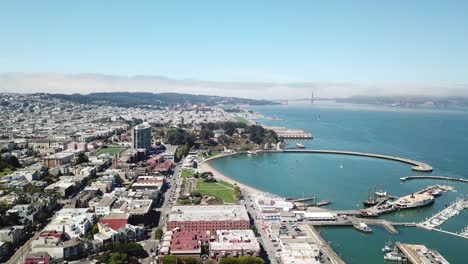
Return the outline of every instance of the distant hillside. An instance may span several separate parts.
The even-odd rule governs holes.
[[[94,104],[109,105],[125,107],[132,107],[148,105],[155,106],[168,106],[180,104],[204,104],[208,105],[227,104],[238,104],[261,105],[275,104],[274,102],[265,100],[258,100],[228,97],[213,96],[172,93],[147,93],[137,92],[133,93],[127,92],[112,92],[108,93],[92,93],[84,95],[80,94],[49,94],[50,96],[64,100],[84,104]]]
[[[336,99],[337,102],[347,103],[364,104],[386,105],[406,107],[468,107],[468,97],[441,97],[419,96],[354,96],[348,98]]]

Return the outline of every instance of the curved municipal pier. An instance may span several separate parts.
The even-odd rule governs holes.
[[[377,154],[370,153],[356,152],[350,151],[328,150],[301,149],[290,149],[286,150],[280,151],[277,152],[292,153],[311,153],[326,154],[347,155],[367,157],[383,159],[396,161],[412,165],[411,169],[415,171],[422,172],[430,172],[434,169],[431,166],[425,163],[409,159],[393,156]]]

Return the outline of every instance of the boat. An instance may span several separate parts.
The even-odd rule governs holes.
[[[247,153],[249,156],[252,155],[257,155],[257,152],[255,151],[247,151]]]
[[[372,229],[371,229],[363,222],[358,223],[360,224],[356,224],[352,226],[355,228],[359,231],[366,233],[371,233],[373,232]]]
[[[372,207],[378,204],[380,201],[379,197],[376,197],[375,193],[377,192],[375,190],[374,195],[375,196],[371,196],[370,193],[370,188],[369,190],[368,199],[363,202],[364,207],[367,208]]]
[[[389,240],[389,243],[388,241],[382,249],[382,252],[385,253],[387,253],[393,251],[392,243]]]
[[[339,165],[340,169],[343,169],[343,165],[341,164]]]
[[[296,146],[299,148],[305,148],[305,146],[304,145],[300,143],[296,143]]]
[[[380,190],[375,192],[375,195],[379,197],[386,197],[388,196],[387,192],[383,191],[382,184],[380,187]]]
[[[422,207],[433,203],[435,199],[434,196],[430,195],[426,193],[413,193],[413,194],[402,197],[395,201],[395,205],[400,208],[403,209]]]
[[[392,250],[394,251],[388,252],[384,255],[384,259],[388,261],[399,262],[403,262],[407,260],[407,259],[403,254],[396,252],[398,251]]]

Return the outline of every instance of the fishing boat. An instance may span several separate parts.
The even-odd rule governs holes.
[[[384,259],[388,261],[399,262],[404,262],[408,259],[405,256],[399,253],[395,252],[391,251],[393,252],[389,252],[384,255]]]
[[[384,260],[395,262],[406,262],[408,258],[401,253],[400,253],[396,247],[394,247],[394,249],[392,251],[388,252],[386,252],[384,256]]]

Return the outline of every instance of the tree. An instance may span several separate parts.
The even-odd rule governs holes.
[[[163,264],[178,264],[182,263],[181,259],[175,256],[169,255],[165,255],[167,256],[164,256],[163,260]]]
[[[225,146],[228,146],[230,143],[229,137],[225,135],[222,135],[217,138],[217,139],[219,143]]]
[[[199,133],[199,135],[200,139],[207,140],[213,137],[214,136],[214,132],[212,130],[206,129],[202,129]]]
[[[201,264],[202,262],[198,259],[196,259],[192,257],[188,257],[184,259],[185,264]]]
[[[243,256],[238,258],[239,264],[264,264],[265,262],[262,258],[250,256]]]
[[[159,240],[160,239],[161,239],[163,235],[163,231],[159,226],[155,231],[155,238]]]
[[[148,254],[140,244],[136,243],[117,243],[115,246],[114,251],[127,254],[129,256],[134,256],[139,258],[143,258],[148,256]]]
[[[110,258],[109,260],[109,264],[126,264],[128,260],[128,255],[124,253],[113,253]]]
[[[83,153],[82,152],[78,154],[76,163],[79,164],[89,162],[89,160],[87,156]]]
[[[256,226],[255,225],[251,225],[250,228],[254,233],[256,236],[258,234],[258,230]]]
[[[224,258],[218,263],[221,264],[264,264],[265,262],[262,258],[249,256],[242,256],[238,258]]]
[[[190,194],[190,196],[195,197],[201,197],[202,195],[200,191],[196,190],[192,191]]]
[[[208,171],[209,172],[205,172],[201,173],[200,177],[204,179],[205,179],[210,176],[212,177],[213,175],[213,173]]]

